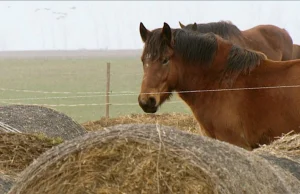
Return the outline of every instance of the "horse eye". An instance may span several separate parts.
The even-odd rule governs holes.
[[[163,60],[162,63],[164,65],[168,63],[169,62],[169,58],[168,60],[167,58]]]

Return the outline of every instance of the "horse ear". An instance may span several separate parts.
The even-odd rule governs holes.
[[[164,23],[164,25],[162,29],[162,35],[167,41],[169,45],[171,45],[172,37],[172,32],[170,26],[166,23]]]
[[[143,42],[145,43],[150,32],[150,31],[146,29],[146,27],[142,24],[144,23],[140,22],[140,34]]]
[[[197,31],[197,26],[196,22],[195,22],[192,27],[193,32],[194,31]]]
[[[179,20],[179,24],[181,28],[185,28],[185,24],[184,26]]]

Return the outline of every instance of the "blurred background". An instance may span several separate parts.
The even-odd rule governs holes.
[[[288,30],[295,42],[300,44],[300,19],[299,12],[300,2],[294,1],[18,1],[0,1],[0,50],[49,50],[66,49],[70,50],[79,49],[138,49],[142,48],[138,30],[139,23],[143,22],[147,28],[151,29],[161,27],[165,21],[173,28],[179,27],[178,20],[185,24],[194,22],[201,23],[223,20],[230,20],[242,30],[250,28],[260,24],[273,24]]]
[[[162,27],[163,22],[167,22],[172,28],[179,28],[179,20],[184,24],[196,22],[198,23],[215,22],[222,20],[229,20],[241,30],[245,30],[260,24],[271,24],[287,29],[296,44],[300,44],[300,18],[299,14],[300,2],[294,1],[0,1],[0,8],[0,105],[19,104],[32,104],[50,107],[63,112],[80,122],[98,119],[105,115],[107,78],[107,63],[110,63],[109,113],[110,117],[135,113],[143,113],[137,103],[137,97],[141,83],[142,71],[140,56],[143,45],[139,32],[139,23],[143,22],[149,30]],[[181,112],[190,113],[189,109],[181,100],[174,96],[170,102],[162,106],[160,112]]]

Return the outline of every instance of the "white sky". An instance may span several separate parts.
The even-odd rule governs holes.
[[[178,20],[185,24],[195,22],[200,23],[213,22],[221,20],[230,20],[242,30],[247,29],[260,24],[273,24],[288,30],[295,43],[300,44],[300,16],[299,11],[300,5],[300,1],[230,1],[151,1],[51,1],[0,1],[0,50],[43,50],[66,49],[138,49],[143,47],[139,32],[139,23],[143,22],[148,29],[160,28],[165,21],[173,28],[179,28]],[[63,12],[69,14],[63,19],[57,19],[59,15],[52,12]],[[76,7],[76,9],[71,9],[71,7]],[[48,7],[50,10],[43,9]],[[37,12],[36,9],[42,9]]]

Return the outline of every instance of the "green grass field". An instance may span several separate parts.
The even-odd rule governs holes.
[[[144,113],[137,104],[137,98],[140,87],[142,75],[142,67],[139,57],[112,57],[108,58],[102,57],[98,58],[70,58],[66,59],[52,58],[39,59],[27,58],[20,59],[4,58],[0,59],[0,95],[0,105],[19,104],[39,104],[53,108],[68,115],[80,123],[92,120],[96,120],[105,115],[105,98],[104,93],[106,89],[106,62],[111,62],[111,89],[112,95],[109,102],[116,105],[110,105],[110,116],[115,117],[119,115],[125,115],[133,113]],[[169,112],[190,112],[189,108],[182,102],[177,103],[168,103],[163,105],[158,113]],[[54,92],[72,92],[67,94],[57,93],[27,92],[14,90],[24,90]],[[124,91],[137,92],[133,95],[117,95]],[[181,101],[175,94],[171,101]],[[93,105],[77,106],[80,104],[99,104]],[[102,94],[96,93],[83,93],[86,92],[103,92]],[[50,106],[52,105],[60,105],[58,106]]]

